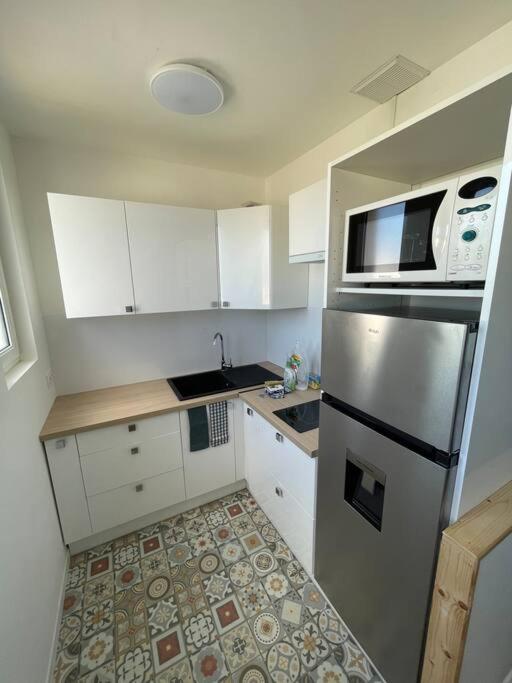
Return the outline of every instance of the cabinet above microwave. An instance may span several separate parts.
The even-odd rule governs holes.
[[[327,180],[325,178],[289,196],[289,263],[306,263],[323,262],[325,258],[327,203]]]

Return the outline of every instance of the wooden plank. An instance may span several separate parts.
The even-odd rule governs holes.
[[[445,533],[456,542],[480,559],[486,555],[512,531],[512,482],[509,482],[464,515],[455,523],[447,529]]]
[[[286,395],[281,399],[273,399],[269,397],[260,390],[255,390],[242,394],[241,399],[254,409],[274,427],[308,455],[315,458],[318,454],[319,438],[319,429],[314,429],[306,432],[300,433],[288,425],[282,420],[274,415],[274,411],[318,399],[320,399],[320,391],[308,389],[304,391],[295,391]]]
[[[42,441],[129,421],[189,408],[239,396],[241,390],[235,390],[180,402],[165,379],[149,381],[60,396],[56,398],[39,436]],[[282,368],[270,362],[263,362],[259,364],[282,377]]]
[[[509,482],[474,508],[443,532],[439,556],[425,649],[421,683],[458,683],[478,576],[480,561],[507,536],[512,532],[512,482]]]
[[[448,537],[443,535],[433,594],[432,604],[422,672],[421,683],[454,683],[458,680],[461,667],[478,569],[478,560]]]

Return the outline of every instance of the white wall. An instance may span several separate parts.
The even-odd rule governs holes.
[[[287,358],[294,348],[296,340],[300,340],[310,366],[310,372],[320,373],[320,353],[323,295],[324,264],[309,264],[309,279],[308,308],[279,311],[269,311],[267,315],[266,338],[266,353],[268,359],[281,366],[285,365]]]
[[[503,683],[512,668],[512,612],[510,608],[512,601],[512,584],[510,580],[510,568],[512,564],[512,537],[508,536],[484,557],[480,564],[460,675],[460,683]]]
[[[326,176],[328,163],[402,122],[420,113],[478,81],[512,64],[512,22],[510,22],[452,59],[434,71],[424,80],[392,100],[372,110],[270,176],[266,180],[266,196],[269,203],[287,203],[289,195],[317,181]],[[268,314],[267,342],[269,359],[278,362],[288,350],[290,338],[301,338],[310,352],[310,359],[313,369],[318,368],[320,364],[321,327],[318,323],[320,315],[314,304],[313,310],[274,312]],[[310,270],[310,295],[313,302],[319,301],[322,284],[313,266]],[[293,328],[293,334],[288,328]]]
[[[14,139],[14,150],[22,198],[57,390],[61,394],[212,368],[219,362],[219,350],[212,347],[211,339],[217,329],[224,333],[228,352],[236,363],[264,360],[266,356],[265,312],[215,311],[73,320],[65,318],[46,195],[47,191],[201,207],[220,208],[238,206],[247,201],[264,201],[264,180],[258,178],[169,163],[164,161],[107,153],[87,148],[73,148],[32,140]]]
[[[25,328],[27,321],[32,329],[32,340],[24,335],[23,351],[27,364],[32,363],[21,379],[8,389],[4,378],[0,376],[0,480],[3,486],[0,501],[0,536],[2,544],[0,566],[0,601],[2,606],[0,624],[0,680],[27,683],[41,683],[46,677],[53,637],[58,617],[59,601],[65,566],[65,554],[43,451],[38,439],[38,434],[54,398],[54,391],[47,389],[45,375],[49,367],[49,360],[18,200],[16,176],[8,136],[0,125],[0,251],[10,282],[17,286],[11,298],[16,301],[15,316]]]

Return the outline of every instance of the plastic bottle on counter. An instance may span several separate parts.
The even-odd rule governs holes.
[[[309,374],[309,365],[306,357],[301,347],[300,341],[298,339],[291,357],[291,368],[295,371],[297,380],[297,390],[305,390],[308,388]]]
[[[291,366],[291,359],[289,358],[286,363],[286,366],[284,372],[284,377],[283,381],[286,394],[292,392],[296,389],[297,380],[295,370]]]

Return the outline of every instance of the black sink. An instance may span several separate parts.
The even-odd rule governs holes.
[[[179,400],[186,400],[224,392],[232,390],[247,388],[263,384],[265,381],[282,379],[281,377],[257,364],[251,364],[222,370],[216,370],[171,378],[167,380]]]

